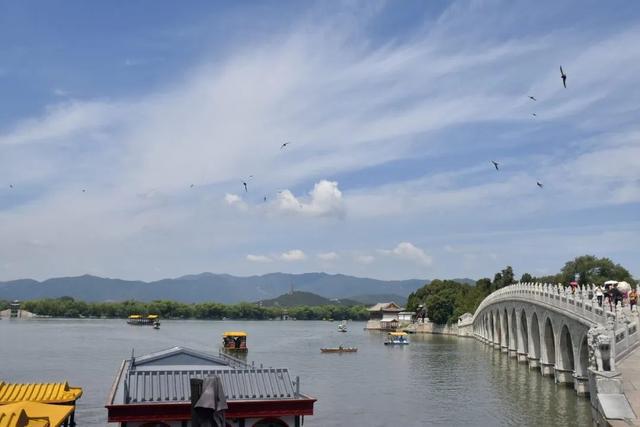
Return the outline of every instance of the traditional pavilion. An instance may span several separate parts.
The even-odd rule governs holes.
[[[404,309],[394,302],[386,302],[384,303],[378,303],[368,309],[370,318],[365,329],[382,330],[394,330],[399,327],[399,314]]]
[[[305,415],[313,415],[314,399],[300,392],[298,378],[293,382],[287,368],[259,368],[224,354],[214,355],[182,347],[175,347],[154,353],[124,360],[117,374],[107,402],[108,421],[120,423],[121,427],[178,427],[189,426],[192,415],[190,382],[192,378],[204,379],[215,375],[221,380],[228,407],[225,413],[226,427],[301,427]]]
[[[82,395],[82,388],[69,387],[68,383],[32,383],[24,384],[6,383],[0,381],[0,427],[21,427],[25,426],[44,427],[75,426],[75,403]]]

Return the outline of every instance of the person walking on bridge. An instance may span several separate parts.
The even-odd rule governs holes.
[[[595,289],[595,294],[599,307],[602,307],[603,299],[604,295],[602,287],[598,285]]]
[[[623,304],[623,295],[620,289],[618,289],[617,285],[614,285],[612,289],[611,288],[611,292],[613,299],[614,305],[616,308],[619,301],[620,303],[622,308]]]
[[[634,311],[634,307],[636,306],[637,300],[637,293],[635,288],[633,288],[629,291],[628,295],[630,307],[631,312],[632,311]]]

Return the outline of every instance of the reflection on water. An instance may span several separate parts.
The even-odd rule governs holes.
[[[240,329],[248,332],[248,359],[270,366],[288,367],[293,374],[301,377],[302,391],[317,398],[316,415],[305,418],[305,426],[367,425],[374,426],[472,425],[477,426],[514,425],[525,426],[590,425],[591,415],[588,399],[577,397],[571,388],[557,385],[505,355],[471,339],[426,335],[412,335],[410,346],[383,346],[384,334],[363,331],[364,323],[352,323],[347,334],[338,333],[334,322],[302,322],[164,321],[160,330],[129,326],[119,320],[54,320],[4,321],[0,324],[0,379],[18,382],[56,380],[68,380],[70,384],[84,387],[84,395],[79,402],[78,417],[80,426],[101,426],[106,424],[105,402],[115,374],[122,360],[130,355],[133,348],[139,355],[179,344],[202,350],[217,351],[223,331]],[[321,346],[358,346],[358,353],[342,354],[320,354]]]

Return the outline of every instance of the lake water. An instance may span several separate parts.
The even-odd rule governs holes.
[[[77,418],[79,426],[103,426],[107,424],[104,405],[115,375],[123,359],[130,356],[132,349],[139,355],[179,345],[217,353],[222,331],[239,329],[248,331],[249,359],[268,366],[289,368],[292,376],[301,376],[301,391],[317,398],[314,416],[305,418],[305,426],[422,426],[426,425],[459,426],[550,426],[591,425],[591,411],[588,399],[577,397],[572,389],[561,386],[494,350],[472,339],[429,335],[412,335],[410,346],[390,347],[383,345],[384,334],[363,330],[363,322],[351,322],[349,332],[344,334],[336,332],[337,322],[287,321],[163,321],[161,329],[127,326],[123,320],[61,320],[49,319],[10,321],[0,320],[0,380],[15,382],[69,381],[71,385],[84,387],[84,394],[78,405]],[[349,354],[320,354],[321,346],[358,346],[358,352]]]

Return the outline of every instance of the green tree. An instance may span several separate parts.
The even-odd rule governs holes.
[[[592,283],[601,284],[608,280],[626,281],[635,286],[636,283],[627,269],[607,258],[598,258],[592,255],[586,255],[575,258],[574,260],[567,262],[561,270],[559,279],[562,283],[566,284],[573,281],[576,273],[580,274],[580,284]]]
[[[529,283],[533,281],[533,277],[528,273],[524,273],[521,277],[520,282],[523,283]]]
[[[515,281],[513,270],[511,266],[507,266],[506,268],[501,271],[502,281],[502,287],[512,285]]]
[[[446,324],[452,316],[455,309],[453,297],[450,293],[435,293],[428,298],[425,305],[427,310],[428,316],[431,321],[437,324]]]
[[[494,290],[494,291],[503,287],[503,281],[502,274],[500,273],[496,273],[493,280],[492,286],[492,290]]]

